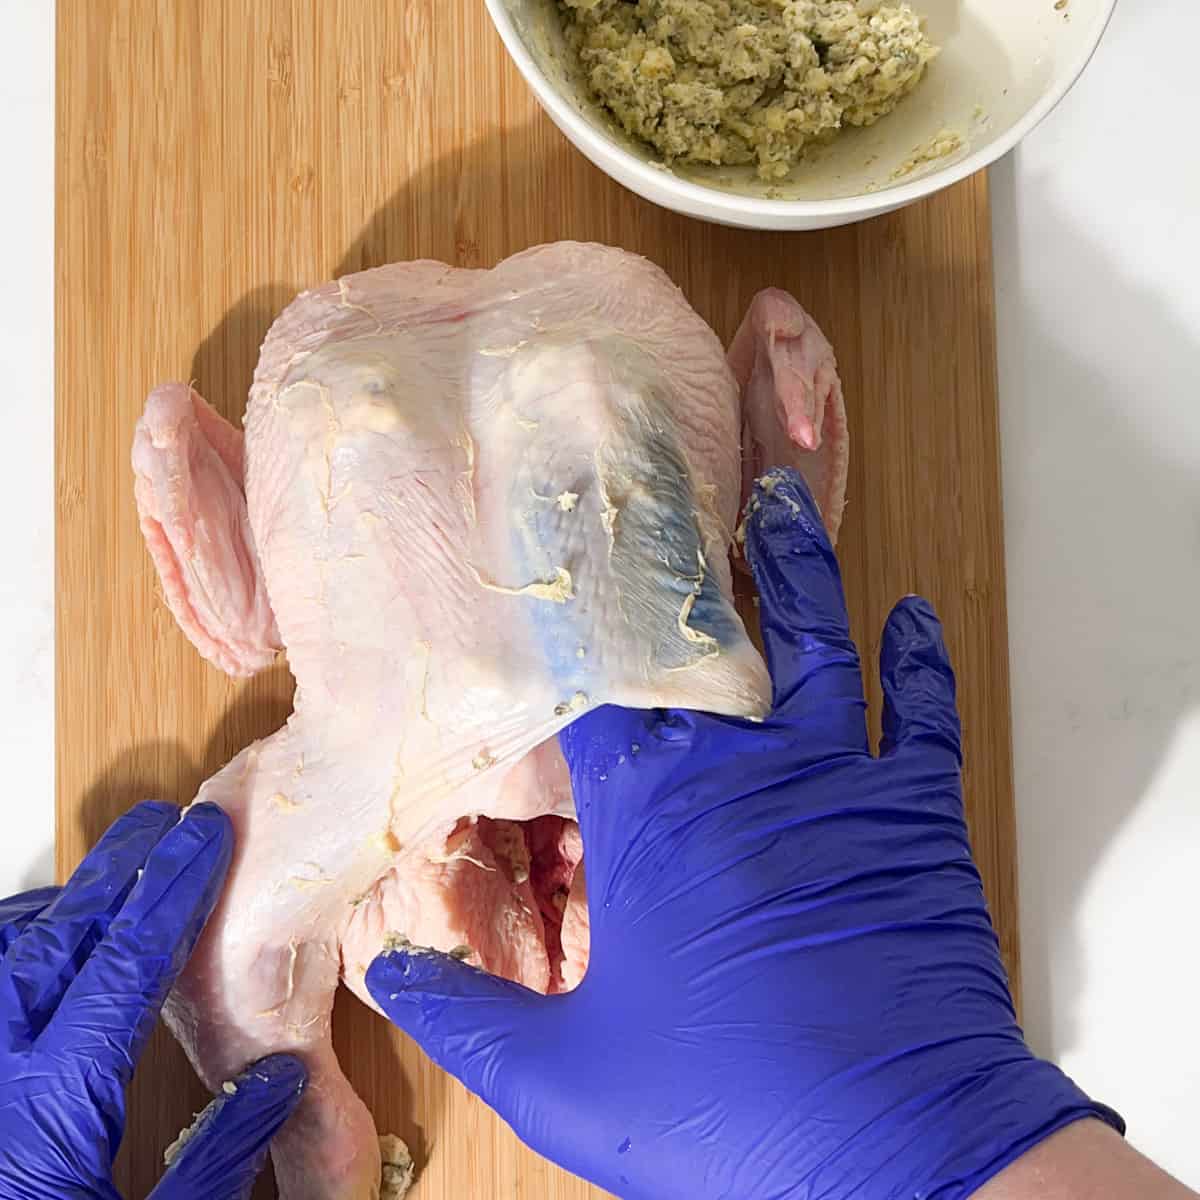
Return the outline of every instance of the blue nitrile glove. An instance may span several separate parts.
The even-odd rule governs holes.
[[[936,617],[926,601],[906,598],[892,612],[883,634],[884,740],[879,758],[870,753],[858,656],[852,643],[836,561],[809,493],[794,473],[777,473],[754,492],[746,535],[775,691],[775,713],[762,725],[689,713],[602,709],[583,717],[562,735],[582,827],[591,928],[591,961],[584,983],[570,995],[544,998],[438,954],[394,952],[375,960],[366,979],[377,1002],[440,1064],[489,1102],[533,1149],[628,1200],[947,1200],[966,1196],[1054,1129],[1091,1115],[1121,1127],[1116,1115],[1090,1101],[1056,1067],[1032,1057],[1018,1026],[964,823],[954,681]]]
[[[125,1090],[165,998],[191,952],[218,897],[231,858],[232,830],[226,814],[211,804],[195,805],[182,820],[172,804],[142,803],[121,817],[88,855],[63,889],[44,889],[0,902],[0,1200],[119,1200],[110,1173],[124,1127]],[[152,1194],[153,1200],[236,1200],[247,1196],[264,1160],[270,1139],[297,1104],[305,1082],[304,1067],[290,1056],[278,1055],[251,1066],[210,1106]]]
[[[19,933],[51,903],[60,893],[61,889],[54,887],[43,887],[0,900],[0,959],[7,951],[9,946]]]

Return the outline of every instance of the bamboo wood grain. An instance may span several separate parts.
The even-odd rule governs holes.
[[[958,671],[967,745],[967,791],[974,842],[1011,975],[1018,976],[1017,908],[989,221],[985,179],[978,177],[922,205],[860,226],[811,235],[753,234],[703,225],[656,209],[613,184],[578,155],[541,114],[474,0],[60,0],[58,11],[57,304],[58,869],[65,876],[116,814],[147,795],[188,802],[199,784],[253,738],[275,730],[290,709],[291,681],[284,666],[238,685],[201,663],[165,611],[137,527],[127,455],[146,391],[161,379],[190,378],[231,419],[240,417],[260,341],[273,317],[298,289],[374,264],[420,256],[480,267],[528,245],[560,238],[595,239],[642,252],[662,265],[725,339],[757,289],[787,287],[814,313],[838,349],[854,442],[848,506],[840,553],[877,722],[879,691],[873,672],[882,621],[893,600],[911,590],[929,595],[942,613]],[[342,997],[334,1026],[340,1058],[384,1129],[402,1133],[425,1164],[418,1200],[578,1200],[600,1194],[537,1159],[487,1111],[353,1001]],[[177,1047],[159,1030],[137,1078],[116,1184],[133,1200],[146,1195],[158,1173],[161,1150],[205,1099]]]

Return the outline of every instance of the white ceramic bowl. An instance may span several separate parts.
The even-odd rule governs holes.
[[[679,212],[729,225],[778,230],[823,228],[856,221],[901,207],[970,175],[1006,153],[1054,108],[1085,68],[1103,34],[1117,0],[943,0],[911,0],[913,7],[926,17],[929,36],[944,49],[918,88],[889,115],[867,130],[847,130],[779,184],[759,182],[752,167],[666,170],[650,149],[625,135],[590,98],[574,57],[564,44],[556,0],[486,0],[490,15],[511,56],[554,122],[593,163],[639,195]],[[961,149],[894,178],[907,162],[948,128],[962,139]]]

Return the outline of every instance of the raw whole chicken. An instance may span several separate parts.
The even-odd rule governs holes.
[[[331,1010],[339,978],[369,1005],[363,973],[389,937],[459,953],[478,966],[546,992],[573,987],[586,969],[588,929],[581,844],[556,731],[592,705],[681,706],[759,719],[770,706],[770,679],[732,604],[730,552],[740,500],[750,479],[766,466],[798,465],[835,533],[842,507],[848,448],[840,385],[830,344],[789,295],[769,290],[756,298],[728,353],[665,275],[647,260],[603,246],[562,243],[525,251],[486,271],[415,261],[360,273],[300,295],[274,323],[260,354],[242,435],[188,386],[168,383],[151,393],[132,448],[141,526],[174,616],[203,656],[233,676],[254,674],[285,648],[296,681],[295,710],[282,730],[245,750],[199,790],[233,817],[238,847],[223,899],[168,1006],[167,1020],[211,1089],[262,1053],[288,1049],[306,1058],[312,1085],[274,1147],[279,1194],[287,1200],[375,1200],[382,1184],[379,1143],[371,1116],[340,1070],[331,1044]]]

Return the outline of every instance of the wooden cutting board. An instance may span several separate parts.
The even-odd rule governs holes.
[[[1010,972],[1017,975],[1017,910],[989,217],[985,179],[978,177],[917,207],[855,227],[811,235],[754,234],[712,227],[656,209],[610,181],[572,149],[541,113],[475,0],[60,0],[58,11],[57,304],[58,869],[64,877],[116,815],[143,796],[189,802],[200,783],[252,739],[275,730],[290,710],[291,680],[284,665],[239,685],[202,663],[163,607],[137,525],[128,462],[132,430],[147,391],[159,380],[190,379],[231,419],[241,415],[259,344],[273,316],[300,289],[364,267],[417,256],[482,267],[531,244],[564,238],[601,240],[641,252],[662,265],[724,339],[732,334],[753,293],[770,284],[789,289],[814,313],[838,350],[854,448],[841,555],[857,638],[872,667],[888,606],[907,591],[926,593],[941,611],[960,678],[972,834]],[[418,1200],[576,1200],[600,1194],[527,1153],[493,1116],[354,1001],[343,997],[335,1019],[339,1056],[383,1128],[404,1135],[424,1165]],[[181,1053],[160,1029],[138,1073],[116,1185],[132,1200],[145,1196],[158,1173],[161,1151],[204,1099]],[[869,696],[877,716],[880,691],[872,673]]]

